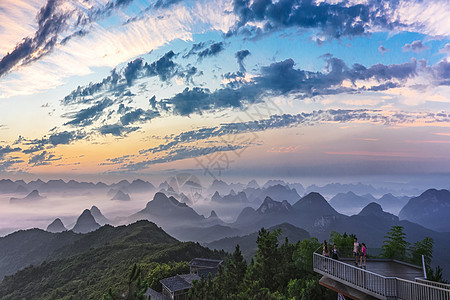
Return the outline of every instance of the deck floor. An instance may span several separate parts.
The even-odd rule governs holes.
[[[366,270],[386,277],[395,277],[413,281],[415,281],[415,278],[423,278],[424,276],[422,268],[394,261],[384,260],[372,259],[366,261]],[[349,259],[345,259],[344,262],[354,266],[354,260]]]

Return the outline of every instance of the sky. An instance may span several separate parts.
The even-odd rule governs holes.
[[[368,178],[372,176],[414,177],[448,175],[450,168],[450,34],[450,1],[389,1],[201,0],[193,1],[171,0],[1,0],[0,5],[0,162],[0,177],[16,179],[86,179],[97,181],[120,178],[152,178],[187,172],[212,179],[281,178]]]

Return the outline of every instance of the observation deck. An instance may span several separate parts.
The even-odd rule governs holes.
[[[450,285],[432,282],[425,279],[426,275],[423,268],[396,260],[388,259],[367,259],[366,266],[366,270],[354,265],[354,259],[346,259],[336,260],[314,253],[313,256],[313,263],[314,271],[323,275],[319,282],[320,284],[337,292],[351,299],[365,299],[369,300],[376,299],[426,300],[450,300]]]

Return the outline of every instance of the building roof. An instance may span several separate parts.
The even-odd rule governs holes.
[[[163,295],[160,293],[150,288],[148,288],[145,294],[146,299],[148,299],[150,297],[151,300],[165,300]]]
[[[193,258],[189,264],[190,267],[212,268],[216,268],[224,261],[220,260],[212,259],[200,258]]]
[[[161,284],[165,286],[169,291],[174,292],[186,289],[189,289],[192,285],[192,281],[195,280],[199,280],[200,278],[198,275],[194,274],[185,274],[181,275],[178,275],[160,280]]]
[[[200,280],[200,279],[199,275],[195,274],[184,274],[180,275],[177,275],[187,282],[192,285],[192,282],[195,280]]]

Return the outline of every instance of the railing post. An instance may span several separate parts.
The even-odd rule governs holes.
[[[422,257],[422,261],[424,276],[425,279],[427,279],[426,268],[425,262],[425,258],[423,254]]]

